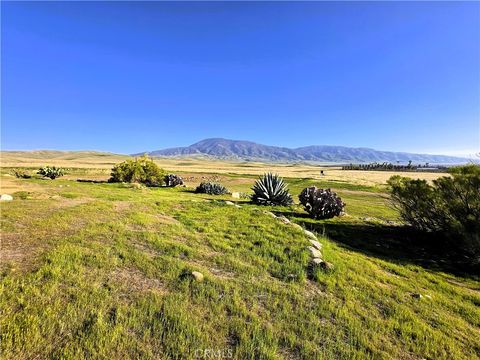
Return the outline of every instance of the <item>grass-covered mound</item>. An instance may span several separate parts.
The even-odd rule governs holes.
[[[340,183],[326,183],[319,186],[334,189],[348,205],[346,216],[323,221],[311,219],[299,205],[292,208],[256,206],[240,200],[241,208],[227,205],[217,197],[176,188],[137,188],[124,184],[89,184],[60,179],[54,182],[8,178],[14,184],[21,184],[24,195],[2,205],[2,275],[0,291],[0,350],[3,358],[194,358],[206,349],[229,352],[237,359],[430,358],[472,359],[479,355],[480,341],[478,336],[480,295],[478,280],[453,274],[450,268],[427,250],[416,246],[418,235],[398,227],[398,214],[387,206],[386,194],[377,189]],[[308,276],[308,241],[303,231],[264,214],[268,209],[318,234],[322,234],[323,254],[336,267],[331,272],[318,271]],[[248,191],[255,178],[231,176],[220,181],[234,191]],[[312,180],[286,179],[292,195],[313,184]],[[205,279],[200,283],[189,275],[193,270],[202,273]],[[228,194],[219,198],[232,200]]]

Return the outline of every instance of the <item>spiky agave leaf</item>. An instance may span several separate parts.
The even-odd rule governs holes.
[[[293,204],[293,199],[288,190],[287,185],[281,177],[277,174],[267,173],[257,180],[252,189],[254,193],[252,196],[252,201],[257,204],[262,205],[274,205],[287,206]]]

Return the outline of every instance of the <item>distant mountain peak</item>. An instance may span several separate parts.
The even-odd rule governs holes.
[[[265,145],[243,140],[233,140],[221,138],[209,138],[197,142],[189,146],[172,148],[147,152],[151,157],[174,157],[203,156],[222,159],[251,160],[262,161],[289,162],[297,161],[320,162],[347,163],[388,162],[394,163],[398,162],[402,163],[410,161],[414,163],[460,164],[468,162],[468,159],[450,156],[440,155],[418,154],[400,152],[380,151],[368,148],[356,148],[341,146],[314,145],[296,148],[290,148]]]

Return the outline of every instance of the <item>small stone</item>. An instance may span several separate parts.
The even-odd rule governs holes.
[[[303,229],[300,225],[295,223],[291,223],[292,226],[298,229],[303,231]]]
[[[232,192],[231,197],[232,195],[232,198],[240,199],[240,192]]]
[[[278,217],[273,213],[268,211],[267,211],[264,213],[274,218]]]
[[[318,265],[320,265],[325,261],[320,258],[313,258],[312,261],[313,264]]]
[[[13,199],[13,197],[11,195],[7,194],[3,194],[0,196],[0,200],[3,201],[12,201]]]
[[[204,275],[202,273],[195,271],[194,271],[191,273],[194,278],[197,282],[202,282],[204,279]]]
[[[316,248],[312,246],[309,246],[308,248],[314,258],[322,258],[322,253]]]
[[[233,202],[229,201],[225,201],[225,204],[228,205],[235,205]]]
[[[322,250],[322,244],[315,240],[311,239],[309,239],[309,241],[313,246],[319,250]]]
[[[235,204],[236,209],[237,208],[241,208],[241,206],[237,204]]]
[[[320,264],[323,269],[326,270],[332,270],[334,269],[334,265],[332,263],[324,261]]]
[[[311,238],[315,240],[317,240],[317,239],[316,235],[311,232],[307,230],[304,230],[305,235],[306,235]]]
[[[290,220],[284,216],[281,216],[277,218],[285,224],[289,224],[290,222]]]
[[[432,299],[432,296],[430,295],[425,295],[425,298]]]

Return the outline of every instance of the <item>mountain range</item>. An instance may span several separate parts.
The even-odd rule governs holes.
[[[380,162],[405,163],[409,161],[415,163],[455,164],[466,163],[470,159],[441,155],[419,154],[401,152],[381,151],[368,148],[357,148],[338,146],[315,145],[297,148],[290,148],[264,145],[249,141],[232,140],[220,138],[212,138],[203,140],[189,146],[171,148],[146,152],[150,157],[182,157],[201,156],[214,158],[259,161],[294,162],[302,161],[311,162],[360,163]],[[145,153],[133,154],[140,155]]]

